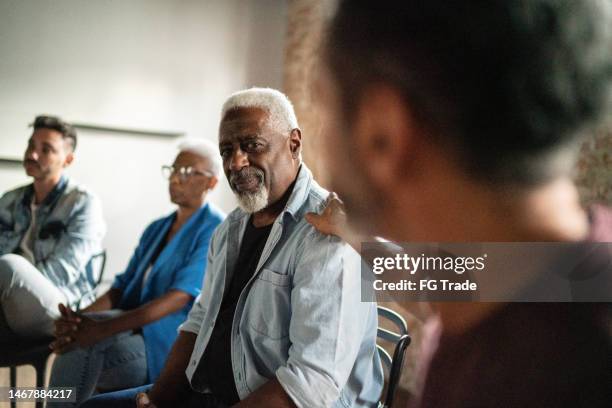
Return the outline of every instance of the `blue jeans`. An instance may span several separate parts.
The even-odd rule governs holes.
[[[47,407],[51,408],[68,407],[77,407],[99,390],[104,391],[118,390],[146,384],[148,380],[145,345],[142,335],[126,331],[107,338],[98,343],[86,348],[78,348],[57,356],[52,368],[49,387],[76,387],[76,403],[48,403]],[[121,311],[108,311],[88,314],[88,316],[96,319],[107,318]]]
[[[148,392],[153,384],[143,386],[105,394],[101,394],[86,401],[80,408],[105,408],[109,407],[118,408],[136,408],[135,399],[137,394],[141,392]],[[210,394],[203,394],[193,391],[179,404],[183,408],[227,408],[227,405],[220,402]]]

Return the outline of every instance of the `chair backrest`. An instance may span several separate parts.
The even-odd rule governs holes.
[[[394,344],[397,344],[403,335],[407,335],[408,331],[407,324],[404,318],[398,313],[388,308],[379,305],[377,308],[379,319],[383,318],[387,321],[391,322],[395,327],[396,331],[389,330],[379,326],[377,330],[377,337],[380,339],[385,340]],[[382,346],[377,344],[377,348],[381,359],[387,369],[390,370],[392,363],[392,357]]]
[[[87,266],[87,275],[88,279],[95,288],[102,282],[104,274],[106,261],[106,251],[102,249],[102,251],[92,256]]]
[[[90,301],[95,300],[96,295],[96,291],[103,280],[104,276],[106,261],[106,251],[102,249],[102,251],[92,256],[92,257],[88,263],[86,269],[87,278],[92,286],[92,290],[82,295],[77,304],[77,310],[81,310],[81,305],[86,298]]]
[[[382,306],[378,306],[378,316],[392,323],[395,327],[396,331],[390,330],[379,326],[377,330],[377,337],[381,339],[395,344],[393,358],[381,345],[377,344],[379,356],[389,372],[386,397],[383,402],[379,403],[379,408],[391,408],[400,377],[404,359],[405,351],[410,343],[411,339],[408,333],[408,328],[405,319],[398,313],[388,308]]]

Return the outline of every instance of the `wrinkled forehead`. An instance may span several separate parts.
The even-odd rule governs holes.
[[[246,108],[236,108],[228,111],[221,120],[219,132],[219,143],[236,141],[245,137],[262,135],[266,129],[269,113],[265,110],[261,108],[251,107]]]

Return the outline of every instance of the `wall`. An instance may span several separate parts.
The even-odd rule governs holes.
[[[284,0],[256,0],[177,1],[171,0],[57,0],[51,1],[3,0],[0,6],[0,157],[21,158],[30,131],[27,126],[36,114],[47,113],[59,115],[70,121],[128,128],[182,132],[191,137],[204,137],[216,142],[220,107],[228,93],[253,85],[282,87],[284,39],[287,7]],[[80,131],[76,160],[68,173],[94,190],[103,201],[108,230],[105,243],[109,256],[107,266],[112,274],[124,267],[143,228],[153,219],[172,210],[167,194],[167,184],[161,177],[159,167],[174,159],[176,138],[87,131]],[[0,192],[28,181],[20,165],[0,164]],[[227,212],[236,205],[224,179],[210,198]]]
[[[315,99],[314,82],[319,64],[320,45],[324,35],[326,19],[332,15],[335,8],[335,0],[290,0],[288,11],[288,26],[285,53],[284,87],[288,96],[293,102],[302,132],[303,138],[303,157],[319,183],[326,188],[328,184],[328,175],[320,158],[321,118],[319,112],[319,107]]]
[[[595,132],[587,137],[581,149],[581,153],[576,168],[576,181],[579,189],[579,193],[583,203],[588,206],[593,203],[601,203],[609,206],[612,205],[612,169],[612,125],[608,124],[607,126],[603,126]]]

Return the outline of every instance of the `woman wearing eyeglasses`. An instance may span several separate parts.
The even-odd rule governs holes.
[[[177,334],[177,328],[186,318],[194,299],[199,295],[205,271],[209,242],[214,230],[223,220],[224,214],[206,201],[207,193],[216,186],[221,166],[217,147],[203,141],[184,142],[172,166],[162,166],[162,172],[169,182],[170,200],[179,207],[176,211],[151,223],[145,230],[125,272],[117,276],[110,290],[81,313],[76,313],[63,305],[59,305],[62,317],[55,322],[55,340],[50,346],[58,355],[53,366],[50,382],[50,387],[76,387],[76,403],[49,403],[48,406],[76,406],[95,393],[138,386],[152,382],[158,377]]]

